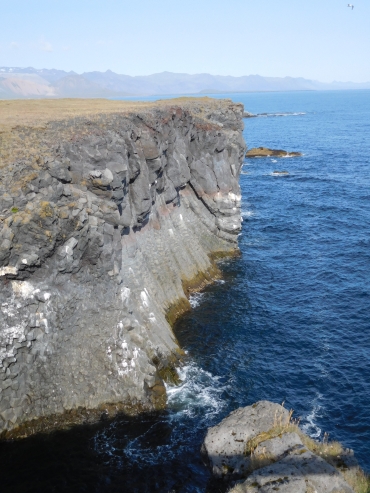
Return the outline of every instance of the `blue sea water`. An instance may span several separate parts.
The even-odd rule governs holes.
[[[135,419],[121,418],[109,423],[57,433],[48,437],[35,437],[19,443],[1,445],[0,454],[5,473],[1,479],[9,492],[43,491],[120,492],[203,492],[222,491],[210,479],[210,474],[201,461],[199,450],[207,428],[217,423],[234,409],[264,398],[283,403],[299,417],[302,429],[319,441],[325,432],[354,451],[362,466],[370,472],[370,91],[262,93],[218,95],[243,102],[247,111],[266,115],[245,120],[244,135],[249,147],[264,146],[302,152],[304,157],[278,159],[264,158],[245,161],[241,174],[243,229],[239,239],[241,258],[222,262],[223,279],[192,297],[193,310],[177,321],[175,332],[188,357],[180,372],[183,383],[178,387],[168,387],[169,404],[167,412]],[[288,170],[289,176],[273,176],[274,170]]]

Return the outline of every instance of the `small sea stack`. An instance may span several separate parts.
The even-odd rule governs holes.
[[[318,442],[305,435],[292,418],[292,414],[281,405],[267,401],[260,401],[252,405],[235,410],[219,424],[208,429],[201,452],[214,477],[229,484],[228,493],[269,493],[275,491],[282,493],[352,493],[360,491],[358,487],[362,480],[363,474],[354,455],[352,450],[344,448],[337,442]]]
[[[271,149],[264,147],[260,147],[256,148],[253,148],[246,152],[245,158],[249,158],[270,157],[298,157],[302,156],[302,153],[298,152],[289,152],[284,150],[276,149]]]

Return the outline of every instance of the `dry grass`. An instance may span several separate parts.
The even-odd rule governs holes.
[[[353,489],[357,493],[370,493],[370,480],[369,475],[365,474],[359,467],[354,469],[349,469],[346,471],[341,471],[344,477],[347,482]]]
[[[0,132],[18,126],[26,126],[43,128],[43,125],[52,120],[57,121],[68,119],[78,116],[91,116],[103,113],[117,113],[126,112],[145,107],[147,103],[120,101],[116,101],[100,99],[65,99],[43,100],[12,100],[8,101],[4,100],[0,101]]]
[[[160,100],[153,102],[127,101],[119,100],[97,99],[54,99],[48,100],[44,99],[36,100],[0,100],[0,132],[5,131],[17,126],[24,126],[39,127],[41,130],[45,124],[51,121],[59,121],[76,117],[87,116],[91,117],[95,115],[108,114],[114,113],[119,114],[182,103],[193,104],[212,104],[215,100],[206,97],[202,98],[187,98],[183,97],[169,100]]]
[[[262,468],[271,464],[275,461],[273,456],[263,451],[262,453],[256,454],[255,452],[251,454],[250,458],[250,462],[248,463],[248,467],[246,472],[249,474],[254,471],[258,469]]]
[[[0,168],[21,160],[26,160],[27,164],[36,166],[43,163],[45,158],[52,158],[53,150],[62,142],[82,139],[87,135],[91,133],[95,134],[100,129],[104,134],[104,128],[118,119],[131,114],[142,115],[151,111],[150,117],[154,116],[153,109],[164,109],[178,106],[193,113],[198,118],[198,125],[211,125],[207,118],[210,108],[231,104],[224,101],[205,98],[177,98],[152,102],[144,102],[100,99],[72,99],[0,100]]]
[[[261,433],[247,442],[245,450],[246,455],[253,454],[255,450],[260,443],[280,436],[284,433],[291,432],[298,432],[295,430],[299,427],[294,423],[292,421],[292,417],[293,411],[290,411],[288,417],[283,417],[283,415],[279,415],[275,414],[273,427],[266,432]]]
[[[295,428],[295,432],[299,435],[305,447],[322,458],[341,472],[345,480],[353,489],[357,493],[370,493],[370,476],[365,473],[360,467],[356,466],[348,468],[343,460],[347,454],[341,443],[337,441],[328,441],[324,434],[324,440],[320,442],[313,440],[302,432],[296,423],[293,423],[289,426]]]

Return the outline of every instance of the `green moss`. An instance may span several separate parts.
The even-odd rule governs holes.
[[[240,248],[234,247],[233,248],[225,250],[214,251],[208,255],[211,261],[213,262],[227,258],[236,258],[241,256],[241,253],[239,249]]]
[[[166,315],[166,319],[170,326],[173,327],[175,322],[179,317],[180,316],[190,310],[191,308],[190,304],[187,298],[180,298],[167,309]]]
[[[12,207],[11,211],[12,213],[16,213],[20,210],[16,207]]]
[[[179,385],[183,382],[182,381],[179,376],[175,367],[171,366],[167,366],[160,369],[159,368],[158,373],[164,382],[169,383],[175,385]]]

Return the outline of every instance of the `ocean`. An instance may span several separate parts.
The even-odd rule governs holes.
[[[3,492],[131,492],[198,493],[222,491],[222,486],[213,482],[200,457],[200,447],[208,427],[217,423],[235,409],[265,398],[280,403],[293,410],[303,430],[318,441],[326,434],[353,449],[361,465],[370,473],[370,105],[370,91],[229,94],[216,95],[244,103],[246,110],[262,116],[246,119],[244,134],[249,148],[260,146],[303,152],[303,157],[277,159],[267,158],[245,160],[241,175],[243,228],[239,240],[241,257],[221,263],[224,278],[191,298],[192,310],[176,322],[175,332],[188,357],[180,371],[182,385],[168,388],[168,411],[138,418],[118,418],[111,422],[27,439],[20,442],[0,444],[1,482]],[[287,176],[275,176],[273,171],[289,171]]]

